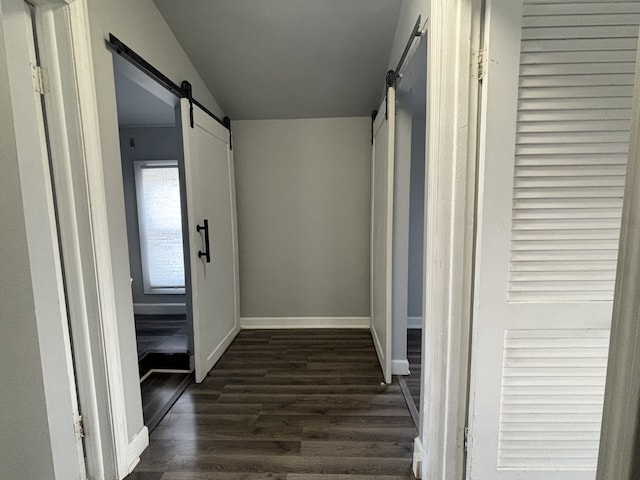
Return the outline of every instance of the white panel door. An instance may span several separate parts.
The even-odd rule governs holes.
[[[488,0],[485,32],[489,60],[483,85],[478,222],[470,398],[468,479],[478,480],[585,480],[595,478],[608,348],[608,343],[626,158],[640,2],[624,2]]]
[[[372,173],[372,213],[371,236],[371,332],[386,384],[392,380],[392,264],[393,206],[395,105],[395,88],[388,88],[386,99],[382,103],[373,124]]]
[[[238,280],[234,169],[230,146],[229,131],[195,105],[193,109],[194,127],[190,125],[189,100],[181,99],[181,112],[184,154],[184,172],[186,189],[188,253],[187,269],[190,281],[186,294],[190,298],[194,340],[195,374],[196,383],[202,381],[238,332]]]

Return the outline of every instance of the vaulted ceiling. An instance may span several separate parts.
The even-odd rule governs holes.
[[[232,0],[153,0],[221,107],[233,120],[244,119],[337,117],[369,115],[383,93],[384,79],[402,0]]]

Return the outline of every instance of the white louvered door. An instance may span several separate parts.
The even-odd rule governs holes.
[[[483,84],[482,129],[472,361],[468,478],[476,480],[585,480],[594,478],[598,449],[623,190],[629,134],[640,7],[640,1],[598,2],[591,0],[488,0],[486,22],[488,64]]]

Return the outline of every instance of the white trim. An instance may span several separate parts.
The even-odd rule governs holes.
[[[613,310],[609,356],[597,472],[597,480],[622,479],[636,478],[639,466],[637,437],[640,431],[638,405],[640,397],[640,325],[639,317],[640,307],[640,214],[640,203],[638,197],[640,190],[640,48],[637,55],[631,134],[628,165],[624,199]]]
[[[134,314],[147,315],[157,315],[166,314],[175,315],[186,314],[186,304],[182,303],[133,303]]]
[[[423,449],[422,444],[420,437],[416,437],[414,440],[414,446],[412,460],[412,470],[414,475],[417,480],[422,478]]]
[[[229,170],[230,196],[232,215],[232,233],[233,257],[234,289],[234,298],[235,302],[234,309],[234,316],[236,335],[241,330],[240,315],[240,288],[239,259],[237,203],[235,169],[235,161],[233,149],[231,145],[232,141],[232,137],[230,137],[228,150],[230,166]],[[232,136],[231,129],[228,133]]]
[[[410,329],[422,329],[423,327],[423,317],[421,316],[408,316],[407,319],[407,328]]]
[[[467,420],[469,344],[472,306],[476,155],[477,107],[478,82],[472,79],[472,52],[480,48],[480,0],[432,0],[429,5],[427,84],[427,134],[426,143],[427,161],[426,174],[424,282],[423,313],[425,320],[422,365],[423,378],[419,428],[421,444],[430,446],[423,451],[422,477],[436,480],[464,478],[464,441],[462,433]]]
[[[135,436],[132,441],[128,444],[127,451],[127,457],[128,473],[131,473],[140,460],[140,456],[149,444],[149,434],[148,429],[145,425]]]
[[[107,215],[108,210],[103,168],[101,141],[101,131],[98,119],[97,97],[90,38],[88,12],[86,0],[76,0],[68,5],[71,26],[70,31],[72,50],[78,94],[77,104],[72,105],[78,110],[81,129],[81,135],[86,171],[87,205],[89,210],[96,279],[93,287],[99,303],[97,323],[102,342],[102,351],[97,360],[102,360],[107,385],[97,385],[101,403],[106,403],[103,408],[107,408],[111,426],[111,445],[103,443],[103,452],[114,449],[117,473],[121,479],[128,473],[128,463],[126,457],[126,450],[128,443],[125,397],[119,342],[116,302]]]
[[[409,364],[408,360],[400,360],[392,359],[392,375],[409,375],[410,371],[409,370]]]
[[[370,317],[240,317],[240,327],[243,329],[344,329],[366,329],[370,328]]]

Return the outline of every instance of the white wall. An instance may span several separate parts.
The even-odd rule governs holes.
[[[170,78],[177,84],[186,79],[192,83],[194,96],[215,113],[221,114],[220,109],[171,31],[151,0],[88,0],[89,16],[96,82],[105,183],[109,202],[108,220],[112,257],[121,353],[125,385],[128,433],[130,440],[143,428],[131,293],[122,177],[119,143],[112,53],[106,44],[109,34],[112,33]]]
[[[369,317],[370,257],[371,120],[367,117],[352,118],[240,121],[233,123],[237,192],[240,265],[241,317]]]

